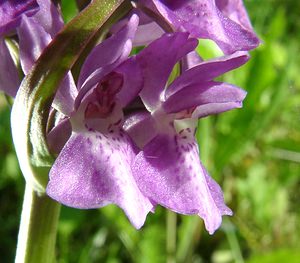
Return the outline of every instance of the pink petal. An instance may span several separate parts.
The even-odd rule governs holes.
[[[11,56],[9,50],[6,45],[4,39],[0,38],[0,58],[1,56],[0,63],[0,91],[2,91],[13,98],[16,95],[20,82],[17,69]]]
[[[134,148],[130,139],[124,132],[118,131],[113,133],[103,134],[96,132],[86,132],[85,134],[73,133],[71,137],[59,155],[50,172],[50,180],[47,189],[47,194],[54,199],[61,203],[72,207],[85,209],[102,207],[111,204],[115,204],[122,208],[132,224],[139,229],[144,223],[147,214],[152,209],[152,205],[148,199],[140,191],[133,176],[131,168],[132,161],[135,156]]]
[[[176,212],[183,214],[197,214],[203,218],[205,223],[206,228],[211,234],[221,225],[222,215],[231,214],[230,209],[225,206],[222,194],[216,184],[211,181],[200,163],[199,156],[198,147],[190,130],[188,128],[177,134],[160,134],[148,144],[144,148],[136,157],[133,168],[138,185],[143,194],[158,204],[160,204]]]
[[[140,95],[147,109],[151,112],[155,110],[160,104],[161,95],[163,92],[170,74],[175,64],[185,55],[194,49],[197,45],[197,39],[188,39],[188,33],[175,33],[173,34],[166,34],[152,43],[137,55],[137,59],[142,69],[144,78],[144,86]]]
[[[171,83],[171,84],[166,91],[166,99],[176,92],[184,87],[194,85],[194,84],[212,80],[217,77],[227,72],[239,67],[248,61],[249,57],[248,53],[239,51],[233,54],[210,60],[201,62],[193,67],[186,71]]]
[[[192,36],[200,38],[206,38],[214,40],[226,54],[229,54],[239,50],[249,50],[257,47],[260,42],[252,29],[247,26],[244,19],[231,19],[232,15],[228,16],[228,10],[223,8],[220,1],[204,0],[191,0],[187,1],[177,0],[143,0],[143,2],[155,11],[158,11],[164,17],[178,30],[183,30],[189,32]],[[240,14],[246,10],[240,11],[241,5],[237,6],[233,3],[230,8],[235,10],[235,12]],[[222,7],[222,10],[217,7]],[[155,8],[152,7],[154,3]]]
[[[246,95],[245,91],[230,84],[211,81],[205,82],[186,87],[180,90],[168,98],[162,105],[163,108],[166,113],[177,113],[181,111],[188,110],[198,106],[205,110],[206,113],[215,114],[238,107],[241,107],[243,101]],[[198,111],[197,115],[193,115],[193,117],[201,117],[205,116]],[[224,107],[217,108],[216,105],[227,105],[224,109]],[[221,111],[217,111],[217,109],[222,109]]]

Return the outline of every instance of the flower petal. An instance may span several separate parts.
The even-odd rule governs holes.
[[[49,44],[52,38],[44,29],[41,25],[37,23],[35,19],[23,16],[20,26],[18,29],[18,33],[20,49],[20,59],[22,68],[25,74],[27,75],[31,69],[33,65],[47,45]]]
[[[248,61],[249,57],[248,53],[239,51],[234,53],[235,54],[225,56],[207,61],[204,61],[184,72],[183,74],[173,81],[166,91],[166,99],[184,87],[207,81],[213,80],[215,78],[229,71],[239,67]]]
[[[123,125],[124,130],[127,132],[137,146],[141,149],[150,141],[157,135],[156,125],[154,120],[150,113],[147,111],[143,111],[135,113],[134,113],[127,117]]]
[[[205,105],[206,112],[212,114],[216,114],[233,108],[240,107],[242,102],[246,95],[245,91],[230,84],[210,81],[211,82],[205,82],[186,87],[182,89],[173,95],[168,98],[162,105],[163,108],[166,113],[177,113],[184,110],[188,110],[198,106],[202,106]],[[223,110],[217,111],[215,105],[228,105],[224,108],[217,108]]]
[[[244,20],[241,25],[237,19],[232,20],[227,16],[228,14],[227,10],[219,10],[215,3],[217,1],[205,0],[192,0],[188,1],[174,0],[144,0],[143,2],[151,8],[151,4],[154,4],[156,8],[161,14],[164,17],[178,29],[183,29],[191,33],[195,37],[213,39],[227,55],[239,50],[249,50],[257,47],[260,42],[253,30],[248,27],[244,27]],[[240,6],[231,5],[231,8],[236,8],[240,9]],[[238,9],[237,13],[240,13]]]
[[[20,82],[17,69],[12,58],[8,48],[5,43],[4,39],[0,38],[0,58],[1,56],[0,63],[0,91],[2,91],[8,95],[13,97],[16,95]]]
[[[71,124],[69,118],[67,118],[60,121],[47,135],[47,140],[49,147],[50,150],[52,154],[59,154],[62,149],[70,137],[72,133],[72,129]]]
[[[254,30],[253,29],[247,13],[242,0],[215,0],[216,4],[219,9],[224,15],[233,21],[234,21],[250,31]]]
[[[98,208],[112,203],[117,205],[122,208],[131,222],[136,228],[140,228],[144,223],[147,213],[152,209],[152,205],[148,199],[139,191],[131,170],[131,163],[135,155],[134,147],[128,136],[122,130],[111,134],[102,134],[98,132],[87,132],[84,134],[73,133],[54,164],[50,172],[50,180],[47,189],[47,194],[54,199],[63,204],[77,208],[81,208],[85,209],[92,208]]]
[[[164,33],[163,29],[157,24],[155,22],[151,22],[146,24],[140,25],[139,26],[136,33],[136,37],[134,38],[133,45],[136,46],[142,46],[150,44],[150,43],[156,39],[157,39],[163,35]]]
[[[110,32],[113,34],[119,31],[121,27],[123,27],[127,22],[128,24],[128,17],[133,16],[131,15],[136,14],[139,18],[139,25],[135,34],[135,36],[133,40],[133,46],[143,46],[147,45],[156,39],[160,37],[165,33],[163,29],[149,17],[140,10],[138,9],[133,9],[126,18],[123,19],[118,22],[111,27]]]
[[[155,110],[159,105],[161,96],[165,88],[167,81],[172,70],[177,61],[196,47],[198,41],[195,39],[188,39],[188,33],[175,33],[173,34],[166,34],[152,43],[137,55],[137,59],[142,69],[144,78],[144,86],[140,94],[141,97],[147,109],[151,112]]]
[[[121,90],[117,93],[116,97],[120,102],[122,106],[123,107],[127,106],[129,103],[137,97],[142,88],[143,83],[143,79],[141,70],[139,66],[136,61],[135,57],[131,57],[114,70],[116,72],[122,74],[123,78],[123,84]]]
[[[26,14],[28,16],[32,15],[39,10],[38,3],[34,0],[25,0],[21,1],[17,0],[12,0],[8,1],[1,1],[0,6],[0,36],[4,35],[18,26],[21,20],[21,18],[22,14]]]
[[[205,223],[206,229],[212,234],[221,224],[221,216],[227,214],[231,214],[229,209],[223,204],[224,200],[217,187],[211,181],[207,182],[207,175],[200,162],[198,148],[190,129],[185,129],[179,134],[160,134],[148,144],[144,148],[136,157],[133,168],[138,185],[143,194],[158,204],[160,204],[176,212],[184,214],[197,214],[203,218]]]
[[[61,30],[64,25],[64,22],[61,15],[59,11],[56,7],[51,1],[52,0],[35,0],[37,1],[40,8],[40,9],[33,17],[33,19],[35,19],[37,23],[41,25],[44,29],[52,38]]]
[[[85,61],[82,67],[79,78],[78,82],[78,86],[82,88],[83,84],[85,83],[89,76],[93,74],[97,69],[105,67],[109,67],[110,71],[119,64],[124,61],[124,57],[128,57],[131,50],[126,50],[126,55],[123,54],[127,41],[133,39],[138,25],[138,16],[133,15],[125,25],[116,33],[95,47],[91,52]]]
[[[191,68],[196,66],[202,62],[203,62],[202,58],[200,56],[197,52],[198,51],[193,51],[189,53],[183,58],[182,65],[182,70],[183,72],[186,71]]]
[[[48,44],[49,44],[52,39],[51,35],[46,32],[44,28],[40,25],[34,17],[28,17],[24,16],[18,31],[20,50],[20,58],[22,67],[25,74],[28,74],[32,67]],[[68,116],[69,116],[73,109],[74,101],[77,94],[77,90],[71,73],[68,73],[61,83],[56,95],[54,102],[54,107],[61,112]]]

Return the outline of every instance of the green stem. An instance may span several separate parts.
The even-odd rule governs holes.
[[[177,225],[177,214],[169,210],[167,210],[167,241],[166,245],[167,253],[167,263],[175,263],[176,261],[176,245]]]
[[[40,196],[27,184],[26,184],[19,233],[15,263],[51,263],[55,262],[55,247],[57,227],[60,210],[60,204],[51,199],[45,195]]]

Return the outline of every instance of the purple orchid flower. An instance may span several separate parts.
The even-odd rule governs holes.
[[[158,14],[164,19],[176,30],[189,32],[193,37],[209,39],[215,41],[225,54],[230,54],[236,51],[243,50],[250,50],[258,46],[260,42],[253,30],[244,6],[242,0],[191,0],[187,1],[177,0],[137,0],[138,6],[145,6],[149,9]],[[154,32],[160,32],[159,26],[149,22],[148,29]],[[149,35],[145,32],[141,32],[138,36],[138,39],[148,39]]]
[[[62,149],[49,174],[50,179],[46,191],[49,196],[63,204],[81,209],[98,208],[113,203],[122,208],[133,225],[138,229],[142,226],[148,213],[153,207],[149,199],[141,193],[132,172],[131,166],[138,150],[130,138],[123,129],[123,114],[122,109],[128,105],[140,92],[142,85],[142,77],[137,63],[134,57],[128,59],[132,45],[132,41],[138,25],[138,17],[134,15],[124,27],[111,37],[95,47],[86,60],[82,68],[78,82],[79,92],[73,105],[75,110],[69,115],[72,132],[71,136]],[[50,143],[54,141],[55,134],[60,133],[57,129],[64,132],[64,123],[57,127],[49,135]]]
[[[165,35],[151,44],[140,53],[137,58],[143,70],[144,80],[144,86],[140,94],[142,100],[148,111],[134,114],[126,120],[124,127],[141,150],[136,157],[133,165],[134,175],[141,192],[150,199],[153,204],[159,204],[181,214],[197,214],[204,219],[206,228],[211,234],[220,226],[222,215],[232,215],[231,211],[224,203],[222,192],[219,186],[208,174],[199,159],[199,152],[197,143],[194,136],[198,118],[240,107],[245,96],[246,92],[229,84],[217,82],[212,79],[243,64],[248,60],[247,52],[237,52],[231,55],[206,62],[195,64],[191,63],[197,59],[189,60],[191,68],[185,71],[166,88],[169,75],[177,62],[197,46],[197,39],[188,38],[188,33],[176,33],[171,35]],[[195,57],[195,53],[190,54]]]

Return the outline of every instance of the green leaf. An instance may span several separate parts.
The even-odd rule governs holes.
[[[123,0],[93,0],[91,4],[65,26],[63,30],[58,34],[44,51],[36,63],[32,70],[23,81],[16,97],[11,116],[12,133],[15,146],[21,169],[27,181],[31,183],[36,191],[43,192],[47,183],[49,167],[53,162],[53,158],[49,152],[45,136],[47,119],[52,102],[59,84],[63,78],[70,69],[86,46],[97,32],[119,7],[124,15],[124,11],[130,9],[130,4]],[[121,12],[116,12],[119,16]]]

